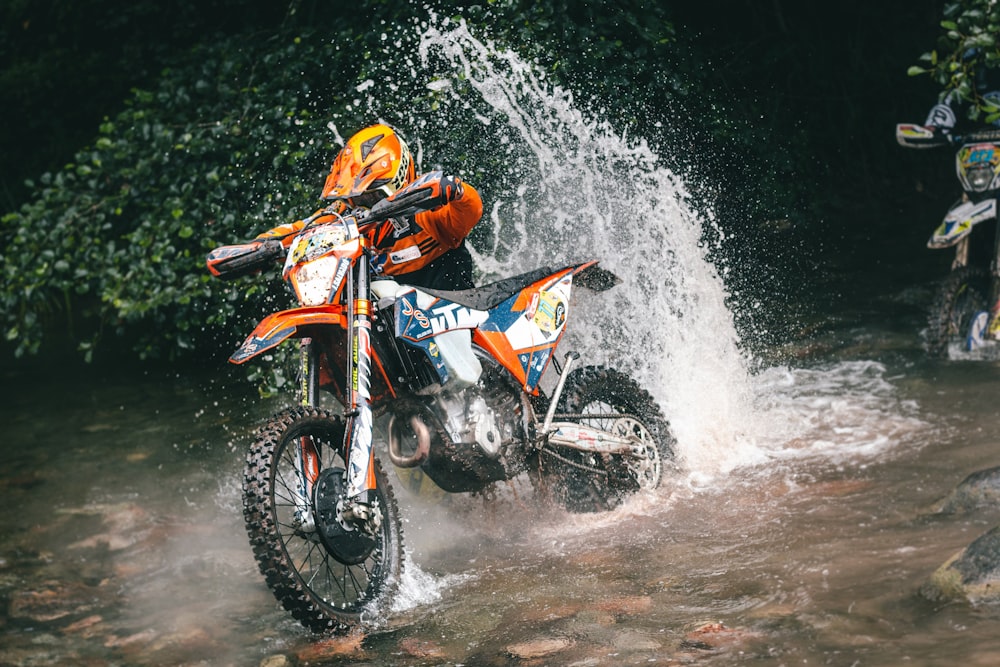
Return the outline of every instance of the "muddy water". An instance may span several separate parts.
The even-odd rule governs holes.
[[[1000,609],[931,604],[916,593],[940,563],[1000,521],[1000,510],[944,518],[927,513],[966,473],[1000,464],[1000,420],[995,409],[1000,365],[994,362],[925,362],[909,337],[876,331],[881,349],[833,351],[794,366],[775,366],[752,377],[756,411],[770,423],[769,436],[734,444],[728,461],[700,461],[719,452],[681,446],[685,467],[656,494],[640,497],[609,515],[579,517],[535,506],[526,484],[509,488],[489,507],[479,499],[416,497],[396,484],[405,522],[408,574],[391,619],[354,637],[316,640],[278,608],[256,570],[242,527],[239,489],[243,452],[256,421],[279,408],[280,401],[261,402],[243,384],[194,375],[92,373],[53,381],[21,370],[6,371],[2,410],[4,463],[0,475],[0,665],[233,665],[284,664],[417,665],[821,664],[840,665],[1000,665]]]

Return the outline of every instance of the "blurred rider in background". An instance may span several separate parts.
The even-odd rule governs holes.
[[[965,51],[960,59],[964,65],[974,67],[974,88],[975,102],[960,94],[958,90],[951,90],[930,109],[924,127],[933,131],[933,138],[928,142],[903,140],[897,135],[900,144],[909,147],[943,146],[953,139],[971,133],[1000,128],[1000,118],[987,122],[981,117],[1000,113],[1000,68],[986,66],[978,62],[983,55],[981,49],[973,48]],[[989,320],[981,336],[994,340],[1000,340],[1000,269],[995,256],[990,260],[991,287]],[[978,114],[970,113],[978,108]],[[984,112],[984,107],[990,111]]]

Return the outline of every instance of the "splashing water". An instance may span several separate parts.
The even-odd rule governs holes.
[[[605,364],[625,370],[661,400],[684,454],[718,460],[711,450],[730,450],[741,438],[740,427],[748,422],[749,408],[746,368],[720,276],[705,258],[701,220],[684,204],[688,196],[682,183],[665,167],[643,139],[627,137],[602,120],[591,120],[574,104],[573,94],[548,82],[540,69],[511,52],[478,40],[463,23],[444,31],[431,27],[422,34],[419,52],[424,69],[445,73],[455,84],[437,87],[458,105],[467,104],[472,91],[487,109],[476,116],[483,137],[500,138],[500,149],[519,159],[516,166],[522,180],[512,192],[502,193],[490,212],[497,252],[477,256],[478,265],[491,277],[592,258],[623,279],[623,284],[597,297],[580,289],[568,329],[566,349],[581,350],[587,363]]]
[[[423,149],[445,125],[449,139],[436,150],[463,155],[457,166],[464,178],[480,187],[488,209],[473,235],[480,284],[544,266],[555,267],[593,258],[620,277],[623,283],[599,295],[577,288],[563,350],[578,350],[587,364],[602,364],[626,371],[657,398],[671,424],[683,464],[697,485],[739,467],[784,457],[781,450],[817,452],[826,443],[841,452],[845,433],[847,450],[872,451],[887,435],[875,431],[899,410],[890,385],[863,399],[854,387],[886,372],[882,366],[849,367],[811,373],[778,368],[752,376],[728,304],[729,296],[718,268],[707,259],[707,237],[720,238],[711,213],[692,209],[684,183],[666,167],[644,139],[619,131],[597,114],[587,115],[570,92],[549,81],[541,67],[476,36],[465,23],[437,20],[423,26],[416,49],[396,48],[396,52],[415,52],[377,82],[363,82],[372,116],[381,117],[380,99],[399,96],[408,74],[432,100],[430,109],[417,105],[389,122],[406,128],[422,168]],[[844,404],[824,418],[808,418],[801,413]],[[843,401],[809,397],[811,391],[819,397],[842,392]],[[453,136],[467,136],[468,145],[455,147]],[[833,427],[837,419],[857,423]]]
[[[404,555],[404,566],[399,588],[393,600],[392,611],[398,613],[439,601],[446,590],[469,579],[471,575],[455,574],[443,576],[433,576],[420,569],[413,560],[410,552],[406,551]]]

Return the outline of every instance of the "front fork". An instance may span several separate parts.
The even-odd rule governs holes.
[[[357,262],[357,271],[348,273],[346,320],[347,324],[347,360],[345,369],[347,382],[346,426],[345,430],[346,492],[340,508],[342,525],[358,524],[371,533],[379,527],[381,515],[375,502],[376,485],[373,438],[374,429],[370,390],[372,364],[371,349],[371,301],[366,262]],[[307,436],[300,439],[296,463],[300,481],[300,495],[296,502],[302,528],[308,530],[315,527],[311,506],[314,486],[319,476],[319,456],[314,442]],[[319,401],[319,348],[310,338],[302,338],[300,350],[300,403],[304,406],[317,406]]]
[[[299,438],[297,455],[295,460],[299,483],[296,501],[296,515],[302,529],[308,532],[315,531],[315,519],[311,509],[314,486],[319,476],[319,454],[311,437],[304,436]],[[311,338],[301,338],[300,343],[300,404],[305,407],[318,405],[319,351]]]
[[[368,278],[367,261],[357,263],[357,271],[349,274],[347,314],[348,330],[347,380],[348,386],[346,444],[348,468],[347,483],[347,496],[350,501],[369,502],[368,494],[376,489],[373,440],[374,429],[370,390],[372,369],[370,284]]]

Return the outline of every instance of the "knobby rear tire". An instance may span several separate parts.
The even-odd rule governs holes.
[[[296,407],[284,411],[271,418],[261,430],[247,457],[243,491],[244,517],[251,546],[260,571],[277,600],[303,625],[315,633],[344,633],[363,622],[381,618],[389,606],[402,574],[402,536],[398,506],[380,462],[375,461],[375,475],[382,514],[382,524],[374,539],[343,534],[338,538],[348,547],[349,557],[338,559],[316,534],[296,528],[294,486],[296,482],[294,444],[307,437],[313,442],[320,456],[319,470],[346,470],[344,458],[344,422],[326,411],[310,407]],[[330,478],[336,485],[339,475],[334,474]],[[314,512],[314,502],[310,501],[309,510]]]
[[[655,479],[637,480],[635,467],[625,463],[620,456],[601,456],[564,447],[554,452],[558,457],[541,452],[543,466],[549,473],[545,476],[553,483],[556,499],[571,512],[598,512],[613,509],[626,497],[643,487],[654,488],[659,485],[662,474],[673,464],[675,441],[659,406],[650,393],[628,376],[618,371],[599,366],[587,366],[572,371],[565,384],[558,408],[559,413],[614,413],[633,416],[638,421],[632,428],[654,441],[659,457]],[[607,430],[614,420],[602,419],[580,419],[580,423]]]
[[[930,356],[943,357],[947,356],[950,344],[956,342],[964,342],[974,315],[978,312],[989,309],[990,276],[984,268],[966,266],[954,271],[941,283],[931,308],[928,320],[927,349]]]

